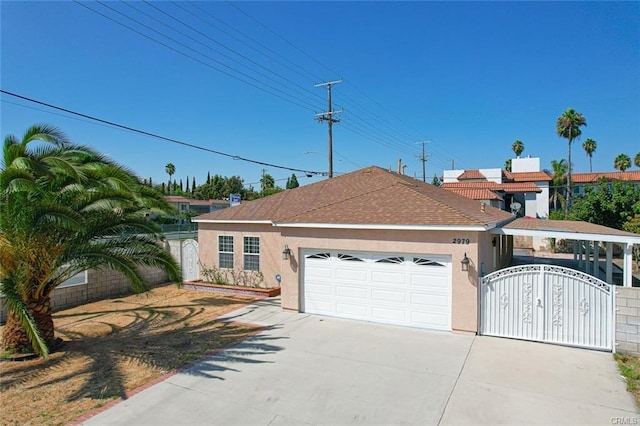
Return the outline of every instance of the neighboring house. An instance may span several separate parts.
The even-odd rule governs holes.
[[[201,265],[261,271],[268,285],[281,285],[283,308],[311,313],[444,330],[478,331],[478,276],[505,266],[511,259],[512,237],[508,235],[490,235],[488,231],[514,219],[512,214],[460,195],[378,167],[361,170],[197,217],[200,261]],[[462,260],[468,261],[468,270],[463,271]]]
[[[228,200],[201,200],[191,199],[181,196],[170,195],[164,197],[167,202],[178,211],[181,216],[188,211],[190,211],[197,215],[204,214],[229,207],[230,203]]]
[[[582,173],[572,173],[571,179],[572,181],[572,190],[574,195],[583,195],[585,192],[585,188],[595,186],[603,179],[609,182],[620,181],[633,183],[637,186],[640,185],[640,171],[627,171],[623,172],[619,171],[617,172],[604,172]]]
[[[512,212],[512,202],[520,203],[520,208],[517,212],[517,216],[524,216],[544,218],[548,216],[549,210],[549,184],[551,177],[546,173],[540,170],[539,158],[514,158],[512,162],[512,172],[501,169],[457,170],[444,170],[442,189],[443,188],[478,201],[483,201],[495,207]]]

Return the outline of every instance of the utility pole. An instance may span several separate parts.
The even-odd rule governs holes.
[[[425,146],[426,144],[432,142],[430,141],[423,141],[415,143],[417,144],[421,144],[422,146],[422,155],[418,155],[417,158],[422,162],[422,166],[423,182],[427,183],[426,182],[426,162],[428,157],[429,156],[425,154]]]
[[[328,107],[326,112],[315,114],[316,119],[320,122],[326,121],[328,125],[328,159],[329,163],[328,174],[328,178],[333,178],[333,159],[332,136],[332,129],[333,123],[337,123],[341,120],[332,116],[335,114],[342,113],[342,110],[336,111],[332,110],[332,103],[331,90],[333,85],[343,82],[340,80],[334,81],[316,84],[314,87],[319,87],[326,86],[328,94]]]

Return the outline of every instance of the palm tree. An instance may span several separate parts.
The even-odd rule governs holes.
[[[636,167],[640,167],[640,152],[637,152],[634,158],[634,164]]]
[[[122,273],[137,292],[148,289],[138,266],[147,266],[158,268],[166,272],[172,280],[179,280],[179,267],[170,254],[157,244],[161,232],[157,225],[146,219],[143,214],[153,207],[167,212],[170,208],[158,192],[144,185],[132,172],[85,146],[72,144],[59,129],[44,125],[35,125],[28,129],[22,139],[10,135],[5,138],[0,169],[0,288],[7,311],[7,319],[3,334],[3,348],[17,351],[30,350],[46,357],[55,343],[50,296],[54,289],[71,277],[89,269],[111,269]]]
[[[592,171],[592,156],[593,154],[596,150],[597,146],[597,142],[591,138],[588,138],[584,141],[582,146],[586,153],[589,158],[590,174]]]
[[[168,190],[169,194],[171,194],[171,178],[172,176],[175,172],[175,167],[172,163],[168,163],[165,167],[165,172],[169,175]]]
[[[525,146],[524,145],[520,140],[516,140],[512,145],[512,149],[514,152],[517,158],[519,158],[521,154],[524,150]]]
[[[623,153],[621,153],[615,158],[614,163],[614,168],[615,168],[623,172],[631,166],[631,160],[629,156]]]
[[[564,207],[566,200],[562,190],[565,184],[567,169],[568,171],[567,162],[564,158],[559,161],[553,159],[551,163],[552,167],[551,175],[552,179],[551,184],[552,193],[550,199],[553,204],[554,211],[557,211],[557,205],[559,201],[562,207]]]
[[[507,159],[509,160],[506,160],[504,165],[504,169],[510,172],[511,172],[512,166],[512,159]]]
[[[556,122],[556,129],[558,136],[567,139],[568,143],[568,157],[567,162],[568,166],[566,199],[565,214],[568,214],[568,209],[570,205],[571,189],[571,174],[572,170],[571,155],[571,145],[574,140],[580,136],[582,132],[580,128],[582,126],[586,126],[586,120],[582,114],[570,108],[563,112]]]

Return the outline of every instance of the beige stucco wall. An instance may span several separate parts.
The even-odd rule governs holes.
[[[283,245],[279,229],[269,224],[210,224],[200,223],[198,232],[199,252],[199,259],[201,266],[201,272],[203,267],[219,266],[218,261],[218,235],[228,235],[234,237],[234,263],[236,269],[243,269],[243,236],[260,237],[260,271],[264,274],[265,287],[277,287],[276,274],[282,275],[281,268]]]
[[[452,329],[463,331],[477,331],[478,305],[478,277],[482,265],[485,273],[491,272],[493,259],[492,250],[492,236],[485,232],[360,230],[337,229],[281,228],[265,224],[215,224],[199,223],[199,233],[200,261],[207,266],[217,265],[218,254],[217,235],[234,235],[234,259],[237,267],[242,267],[242,236],[260,236],[261,268],[268,285],[276,285],[275,274],[281,274],[282,304],[284,309],[300,310],[301,264],[301,252],[305,249],[332,249],[379,252],[398,252],[422,254],[445,255],[450,256],[452,263]],[[471,261],[469,272],[462,272],[460,262],[466,252]],[[288,261],[282,260],[282,251],[286,243],[293,252]],[[469,239],[470,244],[454,244],[454,238]],[[482,248],[482,257],[478,256],[479,243]],[[508,243],[505,238],[504,247]]]

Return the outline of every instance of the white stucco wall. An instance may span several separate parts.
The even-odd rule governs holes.
[[[536,172],[541,171],[540,166],[540,158],[534,157],[526,157],[522,158],[512,158],[511,169],[512,172]]]
[[[443,173],[443,183],[451,183],[458,182],[458,176],[460,176],[463,172],[464,174],[464,170],[444,170]]]
[[[498,168],[494,168],[490,169],[480,169],[479,171],[485,176],[488,181],[492,181],[498,183],[502,183],[502,169]]]

